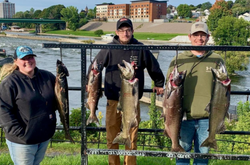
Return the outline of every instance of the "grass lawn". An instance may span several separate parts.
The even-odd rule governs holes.
[[[162,33],[158,33],[140,32],[136,32],[135,34],[134,32],[134,37],[139,40],[149,40],[147,39],[156,40],[163,40],[167,41],[177,36],[182,35],[186,36],[188,34],[176,34]],[[48,31],[45,33],[50,34],[68,35],[82,36],[97,37],[100,37],[94,34],[94,31],[80,31],[62,30],[56,30],[54,31]],[[115,32],[104,32],[104,34],[114,33],[115,35]]]
[[[63,143],[53,143],[52,146],[53,147],[49,146],[47,150],[46,155],[44,159],[41,163],[41,165],[81,165],[81,157],[80,153],[81,149],[81,145],[79,144]],[[146,157],[138,156],[137,159],[137,164],[140,165],[174,165],[175,163],[175,159],[172,160],[166,157]],[[108,156],[106,155],[88,155],[88,164],[93,165],[108,165]],[[0,165],[13,165],[13,162],[11,160],[6,144],[4,143],[0,148]],[[225,160],[210,160],[208,165],[250,165],[249,161],[226,160]],[[90,145],[87,147],[92,148],[96,148],[96,146],[94,145]],[[120,156],[121,160],[121,165],[123,162],[123,157],[125,156]],[[148,150],[156,150],[158,149],[150,148],[145,149]],[[106,145],[101,145],[100,148],[106,148]],[[120,149],[125,149],[122,145]],[[139,150],[141,150],[140,147]]]

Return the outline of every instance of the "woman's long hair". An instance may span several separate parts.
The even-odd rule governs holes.
[[[18,66],[14,63],[16,62],[12,63],[7,63],[2,66],[0,73],[0,82],[7,76],[12,73],[12,72],[18,68]]]

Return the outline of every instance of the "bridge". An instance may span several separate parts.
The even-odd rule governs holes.
[[[54,23],[66,24],[66,22],[62,20],[56,19],[45,19],[41,18],[37,19],[29,19],[13,18],[0,18],[0,23],[10,23],[17,22],[28,23],[32,23],[36,24],[36,33],[38,33],[42,32],[41,24]]]

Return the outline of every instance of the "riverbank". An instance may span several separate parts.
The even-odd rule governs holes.
[[[13,33],[7,33],[6,35],[4,34],[0,34],[0,36],[6,37],[19,38],[27,39],[40,40],[52,41],[59,42],[73,43],[82,44],[89,43],[90,40],[92,40],[95,42],[92,44],[107,44],[109,41],[104,40],[103,41],[101,37],[80,36],[69,35],[65,35],[51,34],[42,33],[35,35],[23,35],[23,33],[19,34]],[[146,45],[166,45],[170,43],[173,44],[173,43],[180,44],[189,44],[190,42],[188,38],[188,36],[177,36],[172,39],[167,41],[165,40],[138,40],[141,42],[145,44]],[[209,39],[211,40],[207,43],[210,45],[214,43],[212,39]],[[77,39],[81,37],[85,37],[89,40]],[[55,36],[62,36],[65,38],[57,37]]]
[[[73,43],[82,44],[89,43],[89,40],[94,40],[94,43],[92,44],[106,44],[110,41],[104,40],[103,41],[101,37],[80,36],[68,35],[62,35],[54,34],[56,35],[51,34],[41,33],[40,34],[31,36],[32,35],[27,35],[9,34],[5,34],[7,35],[0,34],[0,36],[10,37],[17,38],[31,39],[38,40],[45,40],[49,41],[62,42]],[[177,36],[172,39],[167,41],[165,40],[138,40],[141,42],[145,44],[146,45],[166,45],[170,43],[173,44],[173,43],[180,44],[190,44],[190,42],[188,36]],[[210,45],[214,45],[214,41],[212,37],[211,36],[207,44]],[[76,39],[80,37],[85,37],[90,39],[88,40]],[[55,36],[62,36],[65,38],[60,38]]]

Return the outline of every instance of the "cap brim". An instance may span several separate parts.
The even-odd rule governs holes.
[[[34,54],[27,54],[29,55],[25,55],[18,58],[21,59],[27,56],[35,56],[36,58],[36,55]]]
[[[200,29],[198,30],[197,30],[191,33],[192,34],[196,33],[197,32],[203,32],[207,34],[209,34],[207,31]]]

